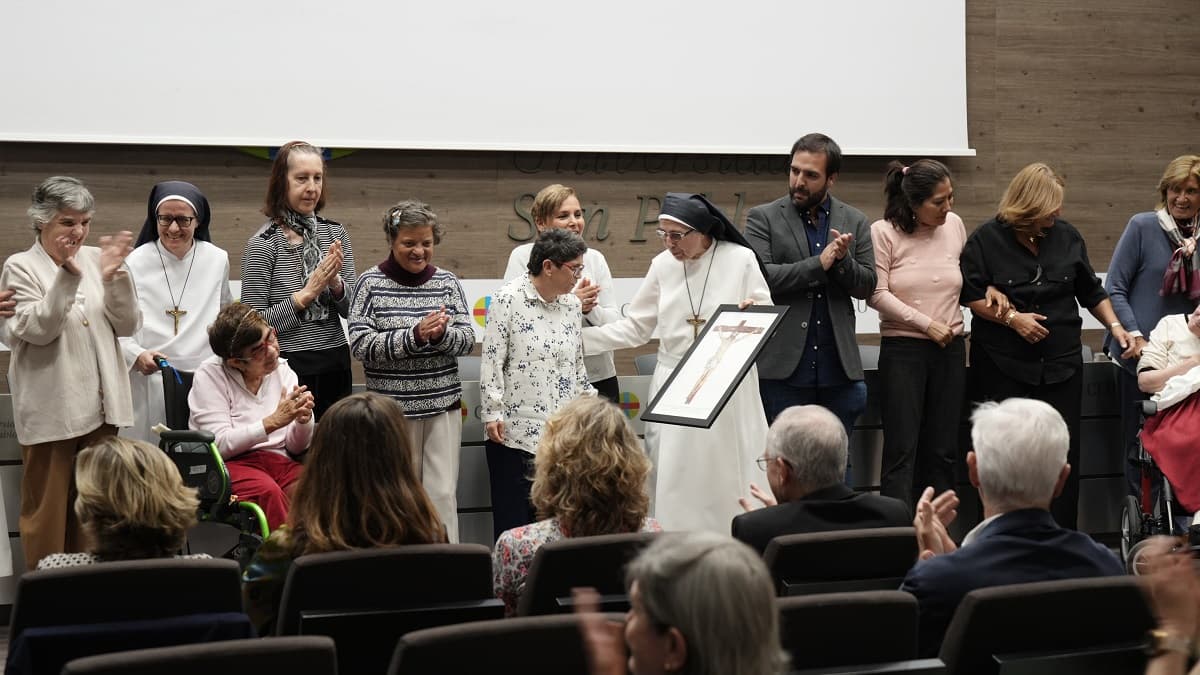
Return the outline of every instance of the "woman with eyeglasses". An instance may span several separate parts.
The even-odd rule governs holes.
[[[1013,397],[1033,398],[1050,404],[1063,416],[1071,433],[1068,461],[1072,469],[1060,496],[1051,505],[1052,516],[1060,526],[1073,529],[1077,525],[1082,381],[1082,323],[1078,309],[1081,305],[1107,327],[1123,351],[1131,340],[1114,312],[1111,302],[1092,267],[1081,234],[1061,217],[1065,182],[1052,168],[1040,162],[1021,168],[1002,195],[996,216],[978,227],[968,238],[959,259],[962,278],[961,303],[972,309],[969,387],[981,400],[1001,401]]]
[[[235,302],[221,309],[208,331],[209,344],[215,355],[204,362],[196,372],[188,398],[191,428],[211,431],[230,475],[232,494],[261,506],[272,530],[286,522],[292,487],[300,477],[302,466],[293,458],[307,451],[314,429],[313,413],[314,399],[306,387],[299,385],[297,375],[280,356],[276,332],[250,305]]]
[[[582,257],[586,269],[572,291],[582,302],[583,326],[597,326],[619,320],[621,315],[613,289],[613,279],[606,258],[599,250],[589,247]],[[553,183],[537,193],[529,212],[539,233],[554,228],[563,228],[582,236],[585,225],[584,213],[574,188]],[[584,357],[590,381],[599,394],[618,404],[620,392],[612,351],[608,351]],[[510,255],[504,277],[506,282],[525,273],[533,243],[516,246]]]
[[[168,181],[155,184],[149,195],[146,218],[134,249],[126,261],[135,285],[142,314],[142,326],[133,336],[120,339],[129,371],[134,413],[134,425],[121,431],[120,435],[157,444],[158,440],[150,427],[164,421],[165,404],[158,359],[165,359],[180,370],[195,371],[206,358],[213,356],[205,328],[213,322],[221,308],[233,301],[229,286],[229,263],[227,253],[211,243],[209,204],[204,194],[193,184],[181,181]]]
[[[541,232],[532,248],[526,273],[510,281],[493,295],[488,310],[482,354],[480,380],[482,415],[486,431],[485,449],[490,479],[494,537],[509,529],[534,522],[536,516],[529,499],[534,458],[546,421],[561,407],[581,394],[595,395],[583,359],[581,336],[581,301],[571,292],[586,269],[582,258],[588,246],[571,230],[556,228]]]
[[[308,143],[294,140],[280,147],[273,162],[263,212],[269,218],[247,241],[241,264],[242,281],[241,301],[253,306],[278,333],[280,351],[315,398],[317,419],[334,402],[352,392],[352,377],[348,341],[340,320],[348,315],[356,273],[350,238],[342,224],[321,216],[327,197],[325,164],[322,150]]]
[[[718,208],[700,194],[668,193],[662,203],[657,233],[665,249],[654,258],[642,284],[619,321],[582,330],[586,354],[639,346],[648,342],[656,329],[659,342],[656,365],[648,396],[652,400],[720,305],[771,304],[771,296],[758,260],[740,232]],[[645,443],[656,465],[653,491],[654,515],[666,530],[704,530],[729,534],[732,518],[742,511],[738,497],[750,497],[749,484],[766,479],[755,463],[765,445],[767,422],[758,389],[758,371],[752,367],[709,429],[670,425],[646,424]]]

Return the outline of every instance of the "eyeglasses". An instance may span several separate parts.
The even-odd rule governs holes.
[[[573,277],[577,279],[581,277],[584,269],[585,265],[581,263],[576,265],[569,263],[564,263],[560,266],[566,268],[571,271]]]
[[[165,227],[170,227],[172,223],[178,223],[181,228],[185,228],[190,227],[195,220],[195,217],[191,216],[181,216],[157,215],[156,218],[158,225]]]
[[[656,229],[655,233],[660,240],[669,240],[674,243],[677,243],[687,236],[691,234],[695,231],[690,229],[684,232],[668,231],[661,229]]]
[[[248,361],[260,359],[267,351],[268,346],[277,344],[277,332],[275,328],[271,327],[262,341],[256,345],[248,349],[247,356],[243,358],[243,361]]]
[[[791,462],[784,457],[776,456],[772,456],[768,457],[764,456],[756,459],[756,463],[761,470],[767,471],[770,462],[777,459],[781,460],[786,464],[792,466]]]

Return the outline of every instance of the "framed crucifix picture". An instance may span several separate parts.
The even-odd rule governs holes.
[[[788,310],[787,306],[753,305],[741,310],[735,305],[721,305],[705,323],[696,340],[655,396],[641,417],[643,421],[710,428],[732,395],[749,371],[759,353]]]

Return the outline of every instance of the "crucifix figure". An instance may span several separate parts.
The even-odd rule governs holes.
[[[180,318],[188,313],[187,310],[181,310],[177,306],[172,309],[165,310],[165,313],[173,318],[174,322],[174,335],[178,335],[179,324]]]
[[[708,321],[694,314],[691,318],[686,319],[686,322],[693,326],[693,340],[697,339],[700,327]]]
[[[703,371],[693,386],[685,400],[685,404],[690,404],[709,377],[720,364],[727,351],[737,340],[746,335],[759,334],[764,333],[764,327],[747,326],[744,318],[738,325],[716,325],[712,330],[721,334],[719,348],[708,360]]]

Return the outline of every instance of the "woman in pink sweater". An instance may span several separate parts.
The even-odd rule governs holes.
[[[962,283],[958,258],[967,237],[962,220],[950,210],[953,204],[953,185],[949,169],[937,160],[921,159],[907,167],[897,161],[890,162],[885,179],[886,204],[884,218],[871,226],[878,285],[867,304],[879,311],[882,338],[879,364],[880,392],[884,440],[881,474],[881,494],[903,500],[912,507],[924,488],[931,485],[939,492],[953,487],[958,427],[965,384],[965,353],[962,315],[958,302]]]

